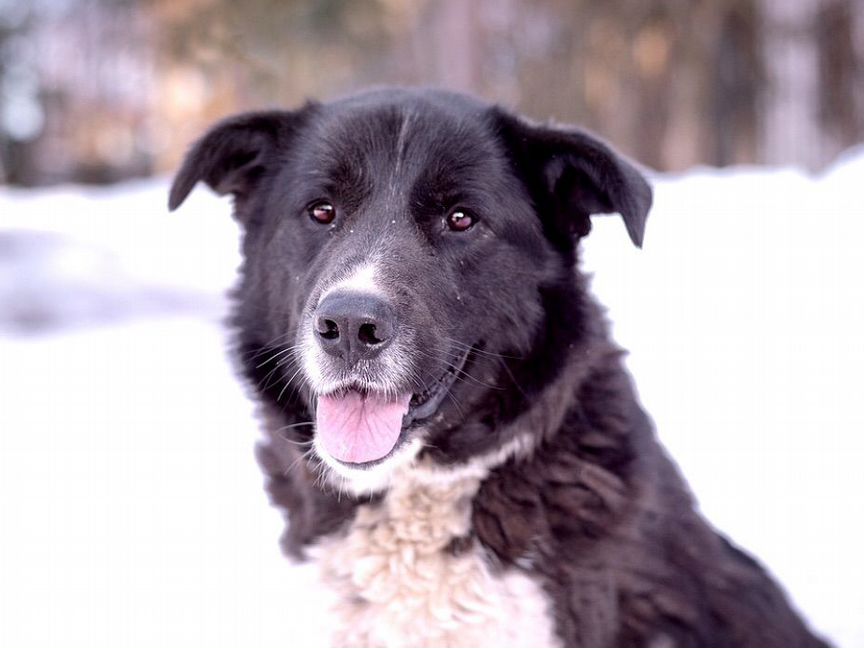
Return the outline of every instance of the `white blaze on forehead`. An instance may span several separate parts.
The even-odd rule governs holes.
[[[337,280],[326,288],[322,293],[318,301],[319,305],[328,294],[338,291],[346,291],[368,293],[382,295],[384,292],[377,282],[378,269],[375,263],[366,263],[355,268],[345,277]]]

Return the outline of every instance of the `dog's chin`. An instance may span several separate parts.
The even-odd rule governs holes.
[[[329,483],[340,492],[348,492],[358,496],[373,495],[387,489],[394,475],[400,471],[410,467],[415,461],[423,445],[422,434],[417,435],[395,447],[385,458],[364,464],[353,464],[341,461],[332,456],[322,444],[320,436],[316,434],[313,444],[314,451],[325,465],[325,476]]]
[[[428,428],[467,361],[471,351],[466,351],[459,361],[433,382],[423,392],[412,394],[406,411],[401,420],[401,428],[392,446],[381,456],[370,460],[352,461],[341,458],[327,447],[333,445],[316,429],[313,445],[314,451],[326,466],[328,478],[341,490],[347,490],[356,494],[373,494],[386,489],[393,475],[400,470],[411,466],[424,446]],[[335,400],[350,392],[353,399],[385,400],[381,393],[371,393],[359,385],[350,383],[328,391],[318,397]]]

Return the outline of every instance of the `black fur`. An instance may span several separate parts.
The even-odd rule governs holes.
[[[596,138],[576,129],[534,124],[473,99],[438,90],[380,90],[329,104],[309,104],[296,111],[246,114],[219,124],[192,148],[171,189],[170,208],[178,207],[198,180],[235,197],[235,216],[244,224],[244,268],[235,296],[236,356],[263,409],[270,439],[258,449],[272,500],[289,514],[285,549],[300,557],[306,544],[349,521],[359,500],[335,495],[300,454],[315,432],[310,423],[314,397],[291,350],[323,280],[375,249],[385,249],[388,287],[404,319],[416,333],[411,377],[400,387],[413,390],[440,377],[452,359],[470,348],[462,375],[427,426],[407,429],[403,436],[425,435],[427,457],[443,465],[456,465],[501,446],[518,430],[537,434],[537,449],[529,460],[510,460],[487,477],[473,503],[473,533],[451,544],[455,554],[478,542],[502,565],[524,570],[527,556],[553,602],[557,629],[565,647],[644,646],[660,640],[676,646],[789,648],[826,645],[807,629],[765,570],[702,521],[676,469],[656,442],[650,421],[639,406],[617,348],[577,266],[579,241],[589,233],[591,214],[620,212],[632,242],[641,246],[652,191],[636,168]],[[323,227],[305,216],[307,205],[323,197],[336,205],[339,216],[333,227]],[[453,207],[468,209],[479,221],[466,233],[447,232],[442,220]]]

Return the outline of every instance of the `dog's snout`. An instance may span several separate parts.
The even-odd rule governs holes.
[[[390,304],[382,298],[364,293],[338,292],[327,295],[320,303],[315,313],[314,322],[315,333],[321,347],[329,354],[343,359],[349,367],[359,360],[372,358],[382,351],[391,341],[395,332],[395,313]]]

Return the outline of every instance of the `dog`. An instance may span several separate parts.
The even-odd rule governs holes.
[[[233,295],[234,358],[258,402],[267,435],[257,450],[272,501],[287,512],[286,553],[318,562],[322,581],[333,594],[333,646],[420,647],[823,647],[766,571],[701,518],[682,478],[655,438],[652,423],[641,408],[603,314],[579,268],[580,242],[590,233],[592,215],[619,213],[632,243],[641,246],[653,192],[638,168],[595,136],[575,128],[535,122],[468,96],[434,89],[383,88],[327,103],[310,102],[296,110],[245,113],[217,124],[191,148],[170,189],[169,207],[176,210],[199,180],[234,199],[233,212],[243,230],[241,277]]]

